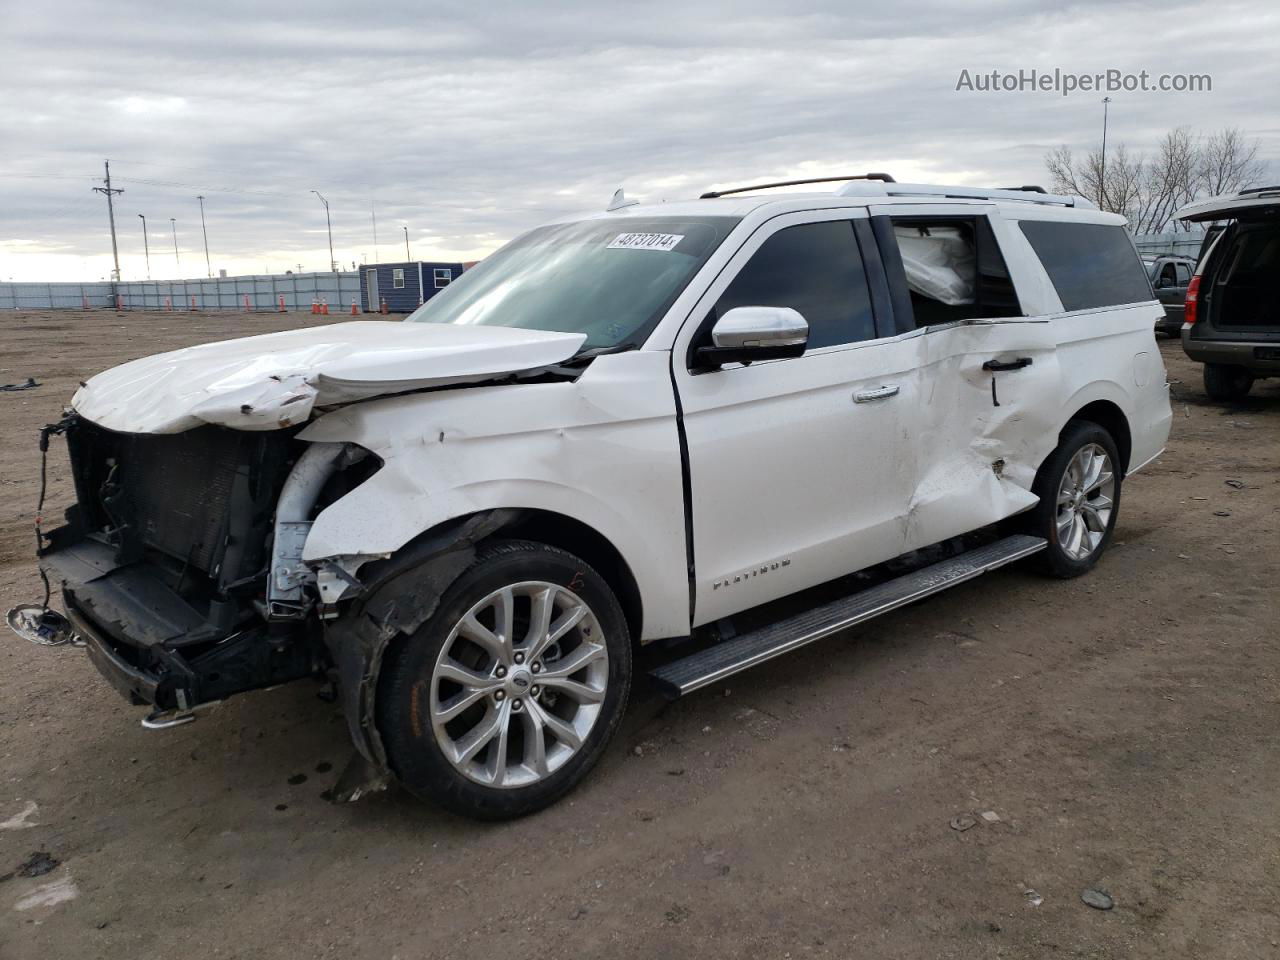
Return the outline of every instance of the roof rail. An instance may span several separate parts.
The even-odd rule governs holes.
[[[1252,187],[1241,189],[1237,195],[1241,196],[1266,193],[1280,191],[1280,186],[1261,186],[1259,187]]]
[[[846,196],[930,197],[946,199],[1018,201],[1046,205],[1096,209],[1092,202],[1082,197],[1050,194],[1038,187],[991,188],[922,184],[895,183],[891,184],[849,183],[836,191],[837,195]]]
[[[759,190],[798,185],[837,182],[843,182],[855,180],[871,180],[892,183],[896,182],[892,176],[886,173],[866,173],[868,174],[802,179],[765,183],[733,188],[717,191],[709,191],[700,195],[699,199],[713,199],[728,195]]]

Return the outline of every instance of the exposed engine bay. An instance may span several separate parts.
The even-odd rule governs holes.
[[[323,672],[327,657],[315,619],[306,617],[315,604],[314,574],[293,561],[293,553],[276,529],[278,503],[287,503],[294,528],[304,531],[312,515],[368,477],[380,461],[355,447],[333,444],[311,447],[295,438],[296,430],[247,432],[212,425],[167,435],[116,433],[72,414],[56,427],[66,438],[78,502],[67,511],[67,524],[43,537],[41,563],[62,584],[64,607],[98,667],[133,701],[181,711],[240,692]],[[297,463],[318,450],[328,455],[292,498],[281,501]]]

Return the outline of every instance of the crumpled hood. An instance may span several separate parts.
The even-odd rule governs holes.
[[[499,327],[377,321],[353,321],[200,345],[131,361],[90,378],[76,393],[72,403],[77,413],[108,429],[133,433],[178,433],[207,422],[245,430],[271,430],[306,422],[314,406],[344,403],[376,396],[454,383],[472,382],[558,363],[572,357],[586,340],[585,335]]]

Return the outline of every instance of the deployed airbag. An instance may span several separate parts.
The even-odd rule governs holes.
[[[959,228],[946,226],[922,226],[894,225],[909,289],[913,292],[948,305],[974,304],[976,283],[976,260],[974,248],[969,239]]]

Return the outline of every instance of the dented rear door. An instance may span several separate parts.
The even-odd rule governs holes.
[[[983,527],[1036,505],[1031,489],[1038,466],[1056,445],[1065,394],[1055,334],[1050,321],[1022,314],[1035,291],[1024,289],[1010,271],[1017,262],[1001,239],[1006,230],[995,204],[925,202],[872,206],[870,211],[894,300],[898,327],[918,340],[918,401],[913,405],[911,438],[916,469],[905,525],[906,549],[914,549]],[[884,229],[885,225],[968,224],[975,240],[973,306],[967,315],[945,323],[945,312],[921,310],[918,297],[913,300],[895,235]]]
[[[916,422],[918,477],[908,516],[907,533],[908,548],[916,548],[990,524],[1036,505],[1031,489],[1038,466],[1057,444],[1063,385],[1053,327],[1046,319],[1000,318],[933,327],[924,331]]]

